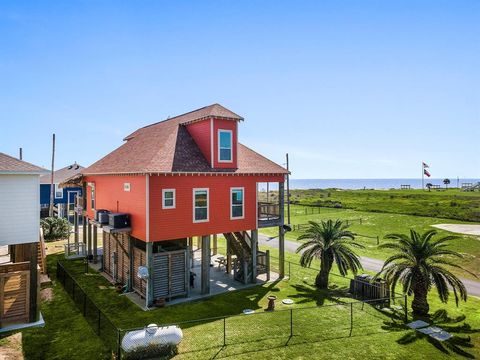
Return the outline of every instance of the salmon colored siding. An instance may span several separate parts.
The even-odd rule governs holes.
[[[256,218],[257,214],[257,182],[284,182],[284,176],[208,176],[200,175],[164,176],[150,175],[150,241],[157,241],[168,240],[196,236],[255,229],[257,228]],[[209,222],[193,223],[193,188],[209,188]],[[231,187],[244,187],[244,219],[230,220],[230,191]],[[162,209],[162,189],[175,189],[176,195],[176,209]]]
[[[132,236],[139,239],[146,240],[146,179],[144,175],[119,176],[109,175],[101,176],[87,176],[85,180],[88,183],[92,182],[95,183],[95,209],[106,209],[115,212],[120,212],[129,213],[131,217],[132,232]],[[94,219],[94,214],[91,208],[91,195],[90,186],[87,186],[87,215],[90,219]],[[124,183],[130,183],[130,191],[124,191]]]
[[[202,153],[210,165],[211,167],[211,119],[205,120],[193,123],[186,126],[187,130],[194,140]]]
[[[237,130],[238,122],[229,120],[215,119],[213,124],[214,132],[213,140],[214,160],[214,168],[237,168]],[[232,130],[232,162],[224,163],[226,162],[219,162],[218,133],[219,130]]]

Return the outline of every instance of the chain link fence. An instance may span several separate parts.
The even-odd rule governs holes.
[[[140,327],[132,329],[119,329],[86,294],[61,262],[57,262],[57,278],[71,297],[90,325],[118,359],[141,359],[151,357],[172,357],[178,354],[183,354],[187,357],[208,358],[229,356],[250,351],[259,351],[295,343],[302,343],[339,338],[378,332],[386,320],[393,318],[404,320],[407,313],[406,297],[402,295],[392,294],[386,298],[372,299],[359,299],[348,293],[351,279],[332,274],[334,287],[322,293],[312,287],[318,270],[313,268],[304,268],[295,263],[285,261],[285,267],[290,285],[295,287],[296,293],[293,297],[295,304],[290,308],[283,307],[274,311],[258,308],[252,313],[201,319],[169,324],[159,324],[157,328]],[[279,271],[279,259],[271,256],[271,271]],[[302,305],[303,300],[311,304],[312,299],[316,300],[317,306],[308,306]],[[181,338],[179,345],[172,345],[168,341],[175,342]],[[282,299],[276,299],[277,306]]]
[[[113,351],[116,351],[118,347],[118,329],[113,323],[87,295],[76,281],[72,275],[68,272],[60,261],[57,262],[56,274],[57,280],[63,285],[64,289],[69,295],[86,320],[95,332],[103,341],[107,347]]]

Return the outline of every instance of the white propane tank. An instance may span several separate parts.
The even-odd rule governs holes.
[[[122,349],[126,352],[151,345],[178,345],[183,337],[183,332],[179,327],[175,326],[159,327],[155,324],[149,324],[145,329],[132,331],[126,333],[122,340]]]

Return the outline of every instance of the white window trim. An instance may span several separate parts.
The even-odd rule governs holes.
[[[95,210],[96,208],[96,192],[95,183],[91,183],[90,186],[90,205],[92,210]]]
[[[55,183],[54,186],[54,195],[55,199],[63,199],[63,189],[58,188],[59,183]],[[61,191],[61,196],[57,196],[57,192],[60,191]]]
[[[193,203],[192,205],[193,213],[192,217],[193,223],[198,223],[209,222],[209,202],[210,204],[209,197],[209,188],[193,188],[192,193]],[[198,191],[206,191],[207,193],[207,218],[202,220],[196,220],[195,217],[195,193]]]
[[[162,209],[175,209],[176,207],[176,190],[174,189],[162,189]],[[165,193],[167,192],[172,192],[173,194],[173,204],[174,205],[170,206],[165,205]]]
[[[245,217],[245,192],[244,187],[234,187],[230,188],[230,220],[235,220],[244,219]],[[242,216],[240,217],[234,217],[233,214],[233,203],[232,194],[234,190],[241,190],[242,192]]]
[[[221,163],[232,163],[233,161],[233,132],[232,130],[224,129],[218,129],[217,134],[217,146],[218,162]],[[230,133],[230,150],[231,156],[230,160],[221,160],[220,157],[220,148],[221,150],[220,143],[220,133],[223,132]]]

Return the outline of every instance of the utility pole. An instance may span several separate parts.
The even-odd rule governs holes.
[[[54,185],[54,168],[55,148],[55,134],[53,134],[52,141],[52,158],[51,167],[50,196],[49,217],[53,217],[54,213],[53,209],[54,207],[54,190],[55,192]]]
[[[19,159],[22,160],[23,160],[23,156],[22,149],[20,146],[19,151]]]
[[[290,220],[290,201],[289,182],[289,156],[287,152],[286,154],[286,167],[288,172],[287,175],[287,215],[287,222],[289,226],[291,224]]]

